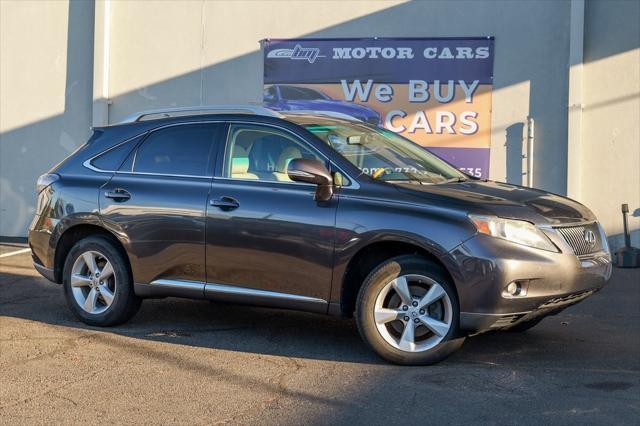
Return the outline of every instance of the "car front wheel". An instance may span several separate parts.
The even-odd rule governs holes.
[[[67,304],[76,317],[87,324],[95,326],[110,326],[119,324],[131,318],[137,311],[140,305],[140,299],[134,294],[131,275],[125,258],[110,239],[102,236],[95,236],[86,238],[76,243],[69,252],[65,264],[63,274],[63,283],[65,296]]]
[[[356,317],[359,330],[363,338],[378,355],[392,363],[411,365],[427,365],[441,361],[461,346],[465,338],[458,336],[459,309],[455,289],[440,266],[420,256],[406,255],[388,260],[373,270],[365,281],[359,293],[356,311]]]

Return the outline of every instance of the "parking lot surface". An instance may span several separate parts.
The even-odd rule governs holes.
[[[0,258],[0,424],[103,423],[226,424],[464,424],[637,424],[640,417],[640,270],[615,270],[611,283],[601,292],[524,333],[490,333],[469,338],[461,350],[443,363],[429,367],[403,367],[386,364],[369,351],[360,340],[354,321],[304,313],[176,299],[146,300],[137,316],[125,325],[104,330],[80,324],[66,308],[61,287],[48,282],[32,268],[29,252]],[[1,247],[0,255],[24,248],[19,245]]]

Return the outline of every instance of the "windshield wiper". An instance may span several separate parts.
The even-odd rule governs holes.
[[[456,177],[444,180],[445,181],[439,182],[438,183],[438,184],[449,183],[457,183],[466,182],[468,179],[465,177],[459,176],[461,177]]]

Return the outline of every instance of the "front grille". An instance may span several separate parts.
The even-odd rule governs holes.
[[[571,247],[576,255],[579,256],[587,255],[602,250],[602,243],[601,236],[596,222],[590,224],[574,226],[557,227],[556,230],[562,235],[565,240]],[[595,238],[590,243],[589,239],[590,234]]]

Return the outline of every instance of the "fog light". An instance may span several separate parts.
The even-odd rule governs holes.
[[[502,296],[507,298],[518,297],[524,297],[528,295],[529,280],[518,280],[510,283],[505,287],[502,293]]]
[[[507,287],[507,291],[510,295],[515,296],[517,296],[521,294],[522,290],[520,283],[516,282],[511,282]]]

